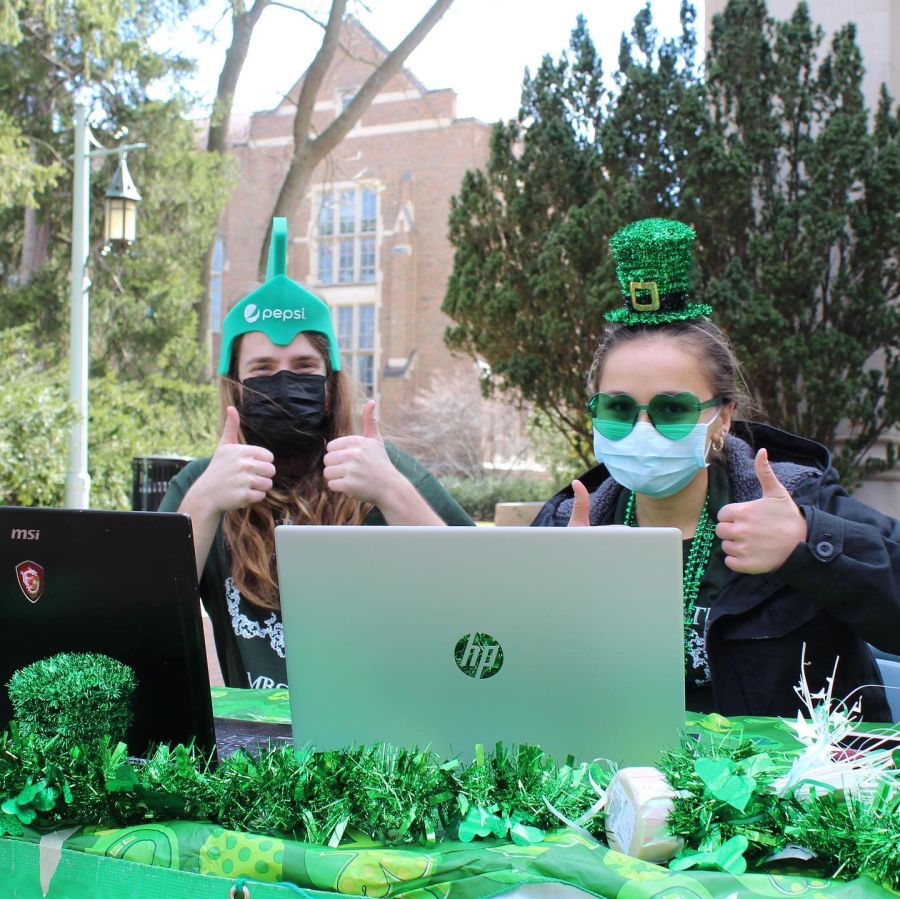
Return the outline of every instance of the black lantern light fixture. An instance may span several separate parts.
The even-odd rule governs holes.
[[[137,206],[141,199],[128,170],[127,163],[127,153],[122,152],[119,157],[119,163],[107,193],[104,205],[105,220],[104,227],[104,240],[106,248],[120,250],[127,248],[134,242],[136,235],[136,224]]]

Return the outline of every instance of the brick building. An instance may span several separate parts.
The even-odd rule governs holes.
[[[305,197],[288,218],[289,235],[288,274],[323,298],[331,306],[344,362],[378,401],[380,418],[388,422],[435,376],[451,378],[465,372],[476,378],[471,360],[452,357],[442,341],[449,320],[440,310],[454,254],[446,236],[450,197],[458,192],[465,170],[482,167],[487,161],[491,127],[479,121],[456,117],[456,94],[450,89],[428,90],[406,69],[390,80],[337,150],[317,167]],[[214,354],[217,361],[220,320],[226,311],[256,285],[260,244],[290,159],[295,106],[302,78],[278,107],[233,124],[230,150],[239,163],[239,180],[220,222],[213,287]],[[344,22],[340,49],[323,82],[315,107],[314,126],[319,130],[328,125],[388,51],[354,18]]]

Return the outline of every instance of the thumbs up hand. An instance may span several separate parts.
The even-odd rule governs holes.
[[[743,573],[757,574],[772,572],[784,563],[796,546],[807,539],[808,530],[805,519],[785,487],[780,483],[771,466],[765,449],[760,449],[755,460],[755,470],[762,489],[762,498],[751,502],[729,504],[720,510],[716,534],[721,540],[726,555],[725,564],[733,570]]]
[[[324,475],[329,489],[346,494],[361,502],[370,502],[380,507],[385,503],[402,480],[407,487],[409,482],[401,475],[388,458],[375,414],[375,400],[368,400],[362,411],[363,434],[338,437],[328,443],[324,460]]]
[[[578,480],[574,480],[571,485],[574,493],[574,503],[572,512],[567,527],[590,527],[590,496],[588,491],[584,484]]]
[[[584,484],[576,479],[571,484],[574,495],[574,503],[572,511],[567,527],[590,527],[590,493]],[[612,528],[621,528],[626,526],[617,524],[598,526],[605,529]]]
[[[226,419],[219,445],[230,445],[239,443],[238,437],[240,422],[238,412],[234,406],[228,406],[226,410]]]
[[[369,400],[364,406],[362,414],[363,424],[363,437],[376,440],[383,445],[384,442],[381,436],[375,414],[375,400]]]
[[[238,438],[240,420],[236,407],[229,406],[226,411],[226,419],[221,439],[206,470],[191,488],[191,493],[195,501],[202,499],[211,513],[220,514],[228,510],[244,508],[263,499],[272,486],[275,470],[272,453],[265,448],[239,443]]]

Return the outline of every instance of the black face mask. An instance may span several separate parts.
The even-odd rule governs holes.
[[[243,381],[241,424],[248,442],[269,449],[277,458],[304,455],[315,445],[323,445],[323,434],[331,418],[325,408],[326,397],[325,376],[300,374],[285,370],[272,375],[248,378]]]

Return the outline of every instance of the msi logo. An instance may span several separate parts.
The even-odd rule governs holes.
[[[33,529],[13,528],[11,534],[11,539],[30,540],[39,540],[39,529]]]
[[[45,579],[43,566],[32,561],[23,561],[16,566],[17,581],[25,597],[32,603],[37,602],[43,592]]]

